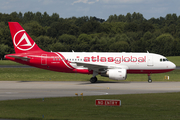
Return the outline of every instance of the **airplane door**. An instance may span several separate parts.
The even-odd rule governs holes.
[[[153,56],[148,56],[147,65],[148,66],[153,66]]]
[[[47,54],[42,54],[41,57],[41,65],[47,65]]]

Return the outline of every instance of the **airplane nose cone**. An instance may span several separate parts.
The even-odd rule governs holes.
[[[176,65],[175,64],[171,62],[171,65],[169,67],[172,69],[176,69]]]

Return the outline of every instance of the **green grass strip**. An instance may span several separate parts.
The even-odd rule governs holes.
[[[0,65],[23,65],[21,64],[13,61],[7,60],[0,60]]]
[[[41,99],[16,100],[6,101],[0,101],[1,110],[0,114],[0,118],[16,119],[31,120],[39,120],[43,119],[56,120],[81,120],[79,119],[88,120],[115,120],[119,119],[126,120],[133,120],[137,119],[148,120],[176,120],[180,119],[180,102],[179,104],[180,97],[180,93],[163,93],[159,94],[148,94],[126,95],[116,95],[94,96],[88,96],[84,97],[84,101],[81,100],[81,97],[75,98],[77,97],[54,98],[45,98],[44,101]],[[95,99],[118,99],[122,101],[122,107],[113,107],[95,106]]]
[[[91,75],[82,74],[72,73],[65,73],[50,71],[37,68],[0,68],[0,81],[89,81],[89,79],[93,76]],[[153,81],[171,81],[169,82],[175,81],[179,81],[180,70],[176,70],[166,73],[156,74],[152,74],[151,77]],[[147,74],[128,74],[127,77],[128,78],[124,81],[147,81],[148,79],[148,78]],[[118,82],[114,80],[110,80],[110,79],[106,77],[102,77],[99,75],[97,76],[99,81],[113,81]],[[165,80],[164,77],[166,75],[170,77],[170,79],[169,80]]]

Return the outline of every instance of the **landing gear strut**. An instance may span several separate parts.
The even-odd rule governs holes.
[[[95,83],[97,81],[97,77],[95,76],[96,77],[92,77],[90,80],[91,83]]]
[[[151,83],[152,83],[152,80],[149,73],[148,76],[148,82]]]

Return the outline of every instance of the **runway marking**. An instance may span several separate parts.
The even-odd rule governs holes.
[[[108,87],[104,86],[92,85],[87,85],[89,86],[98,87],[99,88],[103,88],[103,90],[106,89],[108,89]],[[110,87],[109,86],[109,88],[110,88]]]

